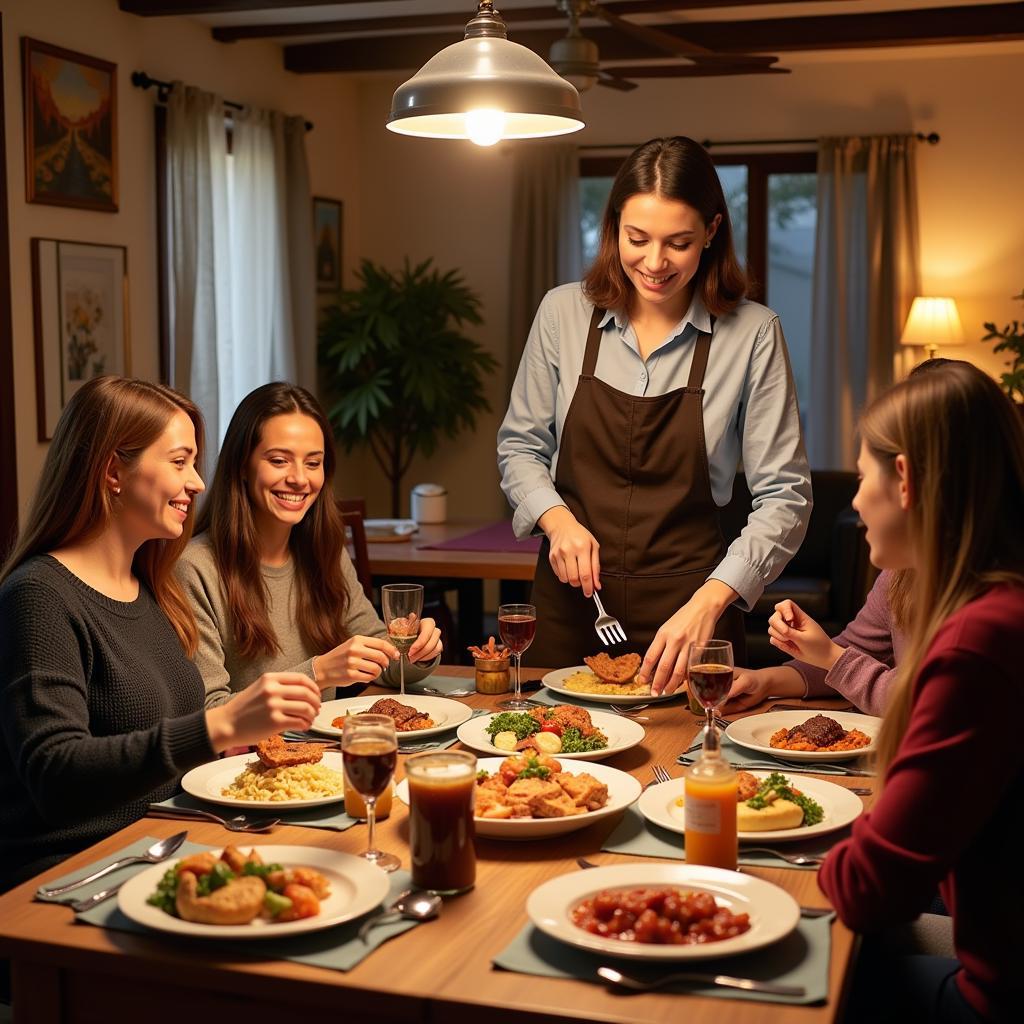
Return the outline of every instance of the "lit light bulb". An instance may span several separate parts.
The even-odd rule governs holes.
[[[466,132],[470,140],[477,145],[485,147],[494,145],[502,138],[505,127],[505,115],[502,110],[486,109],[473,109],[465,114],[465,122]]]

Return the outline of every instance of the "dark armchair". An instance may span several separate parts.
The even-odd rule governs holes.
[[[864,526],[850,504],[857,489],[857,476],[852,471],[822,471],[811,472],[814,503],[806,536],[801,547],[778,579],[769,585],[746,620],[748,667],[756,668],[780,663],[787,658],[768,642],[767,623],[776,603],[784,598],[792,599],[821,624],[829,635],[835,635],[854,617],[863,604],[875,574],[869,562]],[[735,480],[732,500],[722,511],[722,526],[727,542],[731,542],[743,528],[751,509],[751,500],[744,475],[738,474]]]

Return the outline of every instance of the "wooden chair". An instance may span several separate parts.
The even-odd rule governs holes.
[[[361,498],[353,499],[337,499],[337,504],[352,542],[352,557],[358,579],[368,600],[374,601],[372,577],[364,522],[365,518],[365,500]]]

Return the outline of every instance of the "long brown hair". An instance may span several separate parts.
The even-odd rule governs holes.
[[[706,150],[691,138],[678,136],[651,140],[634,150],[620,168],[614,180],[604,212],[598,256],[583,279],[583,291],[597,308],[629,312],[636,292],[622,268],[619,252],[620,211],[628,199],[637,194],[651,194],[685,203],[698,211],[706,226],[719,214],[721,221],[708,249],[703,251],[694,281],[705,307],[713,316],[721,316],[734,310],[747,292],[747,279],[735,255],[731,222],[722,187],[713,163]]]
[[[879,740],[878,762],[885,767],[893,758],[909,722],[917,674],[936,632],[951,615],[997,582],[1024,584],[1024,536],[1020,529],[1020,511],[1024,506],[1024,425],[1018,411],[990,377],[970,364],[951,360],[938,372],[911,376],[875,401],[863,414],[860,434],[870,454],[881,463],[884,472],[896,476],[895,458],[902,453],[908,464],[911,496],[907,528],[915,546],[913,609],[909,617],[908,650],[898,669]]]
[[[113,455],[128,467],[163,433],[176,411],[186,412],[194,426],[197,446],[196,461],[200,462],[204,435],[201,413],[191,401],[169,387],[137,379],[107,376],[92,378],[72,396],[58,420],[25,525],[0,573],[0,582],[28,558],[98,536],[111,524],[114,500],[104,480],[107,467]],[[199,637],[192,609],[171,569],[191,537],[194,518],[192,503],[180,538],[148,540],[134,553],[133,572],[143,581],[170,621],[189,657],[194,655]]]
[[[276,654],[281,649],[268,612],[268,591],[261,572],[260,547],[254,515],[245,480],[250,458],[261,440],[265,421],[279,415],[300,413],[316,420],[324,439],[324,485],[318,497],[301,521],[290,530],[289,545],[295,568],[297,625],[307,643],[324,652],[343,640],[340,627],[348,601],[342,565],[345,537],[344,523],[332,495],[336,457],[330,425],[320,404],[307,389],[283,382],[272,382],[254,390],[242,400],[229,423],[208,495],[197,524],[197,532],[208,532],[224,596],[229,608],[236,647],[244,658]]]

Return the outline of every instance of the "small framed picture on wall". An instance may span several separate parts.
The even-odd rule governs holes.
[[[116,64],[24,37],[23,52],[26,195],[28,202],[113,212],[118,211]]]
[[[38,440],[51,441],[55,424],[70,396],[90,378],[107,374],[130,375],[127,257],[126,247],[36,238],[31,239],[37,403]]]
[[[338,292],[341,288],[342,203],[336,200],[318,197],[313,197],[313,208],[316,278],[318,292]]]

